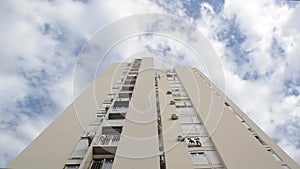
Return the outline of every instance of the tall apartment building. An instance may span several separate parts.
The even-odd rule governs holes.
[[[219,169],[299,169],[300,167],[281,149],[205,76],[197,68],[179,67],[169,70],[155,70],[152,58],[135,59],[132,63],[114,63],[89,87],[7,167],[15,169],[100,169],[139,169],[143,168],[156,169],[192,169],[196,168]]]

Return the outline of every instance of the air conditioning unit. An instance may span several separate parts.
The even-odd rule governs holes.
[[[178,119],[178,115],[176,114],[171,114],[171,119],[173,120],[177,120]]]
[[[175,105],[175,101],[171,100],[170,103],[170,105]]]
[[[196,138],[186,138],[185,141],[189,148],[190,147],[201,147],[202,145],[200,141],[200,138],[198,137]]]
[[[182,135],[178,135],[178,136],[177,140],[180,141],[184,141],[184,137]]]

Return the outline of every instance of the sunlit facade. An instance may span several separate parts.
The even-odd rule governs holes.
[[[143,168],[156,169],[244,169],[296,169],[300,168],[294,161],[255,124],[228,98],[206,77],[197,68],[183,67],[165,70],[159,70],[154,68],[153,58],[134,59],[131,63],[114,63],[88,87],[63,113],[10,164],[7,168],[20,169],[77,169],[139,169]]]

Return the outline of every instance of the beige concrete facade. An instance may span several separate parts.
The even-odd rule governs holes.
[[[168,84],[167,77],[165,71],[158,71],[157,73],[159,78],[158,81],[159,94],[160,102],[160,106],[162,123],[163,135],[163,142],[165,154],[166,162],[166,168],[179,169],[185,168],[186,169],[191,169],[193,168],[192,161],[190,157],[188,148],[185,143],[181,142],[178,141],[178,135],[183,135],[178,120],[171,120],[171,114],[172,114],[177,111],[176,110],[174,106],[169,104],[169,103],[172,99],[172,95],[167,95],[167,91],[170,91],[169,82]]]
[[[210,82],[200,71],[185,67],[175,68],[189,95],[194,107],[197,107],[200,118],[204,121],[218,152],[222,158],[226,168],[233,169],[244,168],[242,169],[263,168],[282,169],[286,165],[290,168],[300,168],[288,155],[284,152],[256,125],[227,97]],[[270,155],[267,148],[271,148],[278,156],[282,160],[277,160]],[[263,140],[263,145],[258,139],[254,136],[258,136],[260,140]],[[238,118],[235,116],[239,116],[242,118],[243,122]],[[216,92],[212,92],[213,88]],[[228,105],[224,105],[225,101]],[[247,127],[242,123],[246,123]]]
[[[71,104],[47,129],[24,150],[8,167],[16,169],[54,168],[63,169],[77,168],[82,169],[133,169],[138,168],[161,169],[225,168],[230,169],[299,169],[300,167],[254,123],[228,98],[198,70],[187,67],[178,67],[172,70],[155,70],[153,58],[135,59],[131,64],[126,63],[114,64],[106,71]],[[96,127],[97,131],[95,133],[84,130],[91,127]],[[78,149],[81,156],[72,156]],[[86,150],[82,153],[81,146],[81,141]]]
[[[118,146],[117,153],[113,166],[113,169],[121,169],[128,168],[132,169],[149,168],[156,169],[160,168],[159,165],[159,153],[157,131],[156,109],[155,104],[154,79],[153,58],[146,58],[142,60],[135,86],[130,106],[129,107],[122,133],[122,135]]]
[[[103,101],[110,90],[112,83],[120,73],[124,66],[124,64],[112,64],[109,68],[74,101],[74,103],[70,104],[62,114],[55,120],[21,153],[7,168],[20,169],[39,169],[37,168],[50,169],[63,168],[65,163],[70,156],[91,120],[97,111],[98,107]]]

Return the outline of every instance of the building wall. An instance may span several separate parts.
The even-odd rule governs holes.
[[[179,140],[178,136],[184,136],[180,120],[172,120],[170,115],[178,113],[178,108],[170,102],[174,100],[173,94],[166,94],[172,89],[165,70],[154,70],[153,58],[143,58],[139,67],[138,75],[134,87],[132,97],[129,98],[129,104],[121,134],[120,139],[116,145],[104,145],[99,142],[99,138],[114,134],[116,133],[103,134],[103,123],[111,122],[117,119],[108,119],[112,112],[112,107],[120,97],[118,93],[111,101],[110,108],[105,111],[103,122],[99,122],[99,129],[84,157],[77,165],[81,169],[89,168],[103,159],[113,159],[112,169],[138,168],[165,169],[163,168],[176,169],[182,168],[189,169],[206,167],[194,164],[190,153],[201,150],[216,151],[222,163],[214,166],[231,169],[261,169],[281,169],[287,166],[292,169],[296,169],[300,167],[283,151],[257,126],[228,98],[198,70],[187,67],[177,67],[175,70],[196,112],[205,128],[210,135],[213,145],[209,147],[189,147],[185,141]],[[41,168],[45,169],[62,168],[69,161],[71,155],[84,133],[86,128],[91,125],[100,106],[111,91],[112,85],[121,80],[120,85],[126,84],[120,79],[129,78],[128,74],[124,74],[124,68],[129,69],[130,66],[126,63],[113,64],[92,84],[52,123],[45,130],[7,167],[17,169],[28,169]],[[274,158],[268,150],[276,154],[279,159]],[[101,154],[107,148],[112,151]],[[157,136],[161,128],[163,134]],[[115,155],[110,152],[116,151]],[[118,121],[123,121],[122,117]]]
[[[158,130],[157,131],[156,106],[156,102],[154,86],[154,71],[153,58],[144,58],[141,63],[139,70],[139,74],[137,78],[133,94],[129,108],[124,125],[121,138],[118,147],[113,165],[113,169],[122,169],[127,168],[134,169],[147,168],[156,169],[160,168],[159,165],[159,147],[157,134]]]
[[[192,169],[193,167],[192,162],[187,145],[183,142],[178,141],[178,136],[183,134],[178,120],[171,120],[171,114],[177,113],[176,112],[175,106],[169,104],[172,99],[172,95],[168,95],[166,91],[170,91],[169,83],[167,80],[167,76],[165,71],[157,71],[158,80],[159,95],[160,107],[163,135],[163,140],[164,150],[165,156],[166,168],[173,169]]]
[[[46,169],[63,168],[65,162],[70,156],[87,126],[94,116],[99,106],[103,101],[105,97],[109,92],[111,88],[111,84],[120,72],[124,64],[112,64],[109,68],[74,101],[74,103],[70,104],[59,117],[52,122],[24,151],[20,154],[17,157],[7,168],[20,169],[34,169],[41,168]],[[79,116],[80,122],[78,119]]]
[[[225,166],[230,169],[235,169],[244,168],[242,169],[263,168],[282,169],[284,165],[288,165],[291,168],[299,168],[299,166],[293,161],[260,129],[231,101],[227,98],[225,98],[223,93],[216,88],[204,75],[197,70],[185,67],[177,67],[176,71],[189,95],[194,107],[196,107],[200,117],[205,124],[206,127],[211,136],[213,143],[214,143],[219,154],[222,158]],[[277,160],[268,152],[268,148],[270,148],[283,160]],[[255,137],[256,135],[265,142],[263,144]],[[245,122],[251,129],[244,126]],[[236,117],[238,116],[242,117],[242,121]]]

